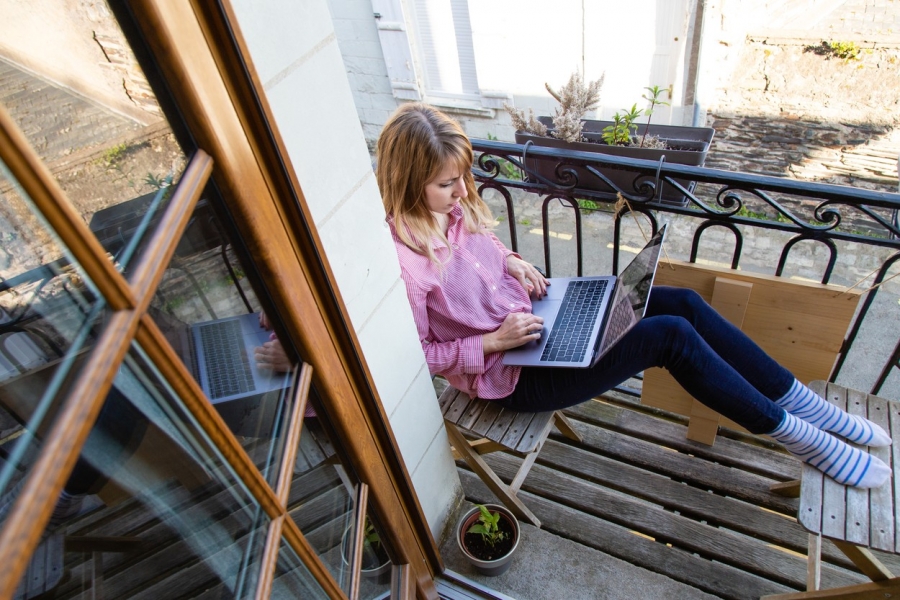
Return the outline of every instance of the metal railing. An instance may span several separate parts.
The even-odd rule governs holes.
[[[602,207],[613,215],[612,273],[618,273],[623,217],[633,212],[647,218],[654,233],[665,215],[678,215],[696,222],[690,245],[690,262],[696,262],[701,239],[713,229],[725,229],[733,235],[734,245],[730,256],[716,259],[738,269],[744,250],[744,236],[748,228],[784,232],[770,237],[785,240],[771,245],[773,275],[783,276],[791,254],[802,241],[820,244],[827,250],[820,281],[829,284],[841,255],[863,248],[868,255],[877,254],[876,266],[864,281],[867,291],[849,330],[830,378],[835,381],[876,297],[892,266],[900,260],[900,231],[896,218],[900,203],[900,194],[668,163],[664,156],[659,162],[487,140],[472,139],[477,158],[473,170],[482,196],[490,189],[500,194],[506,205],[511,248],[518,251],[516,204],[514,197],[526,192],[541,197],[544,263],[543,270],[551,276],[552,264],[548,208],[555,202],[573,210],[577,276],[583,274],[585,257],[584,212]],[[882,370],[873,393],[877,393],[892,368],[897,367],[897,349]],[[622,174],[628,171],[630,186],[621,188]]]

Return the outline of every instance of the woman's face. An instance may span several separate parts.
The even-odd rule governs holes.
[[[461,175],[459,167],[448,163],[436,177],[425,186],[425,199],[426,205],[430,211],[436,214],[449,214],[453,208],[459,201],[467,196],[467,191],[464,179]]]

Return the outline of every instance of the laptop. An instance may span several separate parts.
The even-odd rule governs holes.
[[[280,373],[258,368],[254,359],[254,349],[269,341],[270,333],[259,326],[259,313],[250,313],[237,316],[195,323],[189,326],[172,316],[161,311],[153,311],[152,316],[212,403],[216,405],[260,396],[267,393],[287,388],[290,382],[290,373]]]
[[[541,338],[505,352],[502,364],[517,366],[588,368],[592,366],[643,318],[660,256],[667,225],[663,225],[618,277],[614,276],[564,278],[551,278],[546,297],[532,303],[532,313],[545,319]]]

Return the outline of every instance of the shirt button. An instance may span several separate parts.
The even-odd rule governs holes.
[[[477,261],[474,266],[477,268],[481,266],[480,265]]]
[[[510,308],[514,308],[515,306],[515,304],[514,303],[510,303]]]
[[[454,243],[453,242],[452,247],[453,249],[457,249],[459,248],[458,244]]]
[[[491,288],[492,290],[496,290],[496,286],[493,286],[492,284]]]

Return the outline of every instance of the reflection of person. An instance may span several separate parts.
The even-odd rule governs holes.
[[[543,297],[548,281],[533,267],[505,247],[489,230],[493,221],[473,182],[473,148],[459,125],[439,111],[424,104],[410,103],[401,107],[387,122],[378,141],[377,177],[423,350],[431,372],[443,375],[456,388],[515,410],[542,411],[561,409],[591,399],[649,367],[666,367],[681,386],[699,401],[755,433],[767,434],[784,444],[789,451],[840,482],[861,487],[881,486],[891,474],[884,462],[837,439],[829,431],[854,442],[874,446],[890,444],[890,438],[878,425],[841,411],[812,392],[689,289],[654,287],[645,318],[609,351],[592,369],[516,367],[502,365],[502,352],[539,338],[543,320],[531,314],[531,302]]]
[[[276,334],[273,331],[268,342],[254,349],[254,357],[257,364],[260,368],[272,370],[276,372],[287,372],[291,370],[293,366]],[[269,319],[264,312],[260,312],[259,318],[260,326],[267,331],[272,331],[273,327]]]
[[[267,331],[272,331],[269,341],[261,346],[254,349],[254,355],[258,368],[267,369],[277,372],[287,372],[292,370],[294,366],[292,362],[289,358],[282,344],[275,333],[270,319],[264,312],[260,312],[259,317],[260,326]],[[304,413],[304,417],[316,417],[316,412],[311,403],[306,406]]]

